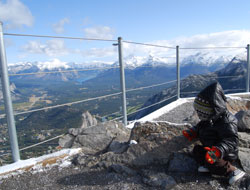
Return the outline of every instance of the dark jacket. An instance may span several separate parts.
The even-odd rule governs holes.
[[[222,154],[222,158],[228,160],[234,160],[238,158],[238,147],[239,141],[238,136],[237,119],[227,110],[226,105],[226,98],[223,92],[222,88],[219,83],[213,83],[200,92],[198,96],[202,97],[210,103],[214,110],[214,114],[209,121],[201,121],[193,128],[196,132],[199,139],[203,145],[209,147],[216,146],[220,150]]]

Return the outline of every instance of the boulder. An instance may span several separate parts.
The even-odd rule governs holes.
[[[246,171],[249,175],[250,173],[250,158],[249,160],[250,156],[250,149],[248,148],[240,148],[239,153],[239,158],[242,166],[245,172]]]
[[[113,140],[109,146],[108,151],[109,152],[120,153],[118,154],[125,152],[128,148],[129,144],[128,146],[128,142],[121,142],[114,140],[114,142]]]
[[[239,132],[250,132],[250,110],[245,110],[247,111],[240,111],[235,115],[238,120],[238,128]]]
[[[142,168],[147,167],[150,165],[168,165],[171,156],[174,152],[183,151],[191,145],[182,135],[182,130],[191,127],[187,124],[175,124],[167,122],[148,122],[144,123],[136,123],[134,128],[132,129],[129,142],[133,140],[139,142],[136,144],[131,144],[125,143],[122,145],[117,144],[114,140],[109,146],[108,150],[113,152],[108,152],[92,159],[91,162],[92,166],[96,164],[102,163],[102,166],[109,166],[113,164],[123,164],[129,167],[136,168]],[[116,146],[115,150],[120,150],[120,145],[124,150],[118,153],[111,148]],[[122,147],[123,145],[126,147]]]
[[[242,147],[246,148],[250,148],[250,134],[242,132],[238,132],[239,140],[239,146]]]
[[[64,148],[71,148],[75,139],[75,137],[74,136],[70,134],[68,134],[64,135],[64,136],[60,138],[58,143],[60,144],[58,145]]]
[[[88,127],[84,128],[75,128],[69,129],[68,134],[64,137],[60,139],[59,140],[60,145],[64,148],[71,148],[69,147],[76,148],[80,147],[82,148],[84,153],[89,154],[93,154],[102,153],[103,151],[107,151],[109,147],[112,143],[115,140],[121,142],[127,142],[130,134],[130,130],[124,127],[121,123],[115,122],[104,122],[106,123],[101,123],[95,126]],[[120,150],[116,150],[122,152],[122,148],[125,149],[125,147],[121,145],[120,147],[116,147]],[[113,145],[113,151],[115,151]]]

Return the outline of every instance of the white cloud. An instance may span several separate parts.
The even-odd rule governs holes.
[[[176,44],[181,48],[188,48],[211,47],[243,47],[239,49],[234,48],[230,49],[227,48],[223,49],[206,49],[208,50],[200,49],[194,50],[180,49],[180,56],[184,56],[196,53],[196,52],[205,51],[218,54],[225,55],[234,55],[239,54],[245,52],[245,48],[250,42],[250,31],[244,30],[235,30],[231,31],[226,31],[214,33],[202,34],[186,37],[182,37],[176,38],[172,40],[164,40],[148,42],[145,43],[176,48]],[[175,56],[175,49],[171,49],[156,47],[147,46],[135,44],[124,43],[123,48],[124,46],[124,55],[127,56],[132,54],[139,55],[147,55],[152,54],[158,56]]]
[[[54,24],[53,25],[53,29],[56,33],[60,34],[58,33],[63,33],[64,31],[64,25],[69,23],[70,22],[68,18],[64,18],[62,19],[58,22]]]
[[[22,50],[24,50],[28,52],[28,53],[39,54],[45,54],[52,57],[55,56],[61,56],[66,55],[70,53],[70,50],[66,48],[66,47],[63,40],[53,39],[54,40],[49,40],[44,44],[38,41],[29,41],[28,44],[24,45],[22,48]]]
[[[19,28],[23,26],[24,25],[29,26],[29,27],[33,25],[34,19],[31,12],[28,7],[26,7],[23,3],[18,0],[7,0],[5,4],[1,0],[0,2],[0,20],[3,21],[7,29],[8,28]]]
[[[175,58],[176,52],[175,46],[177,45],[181,48],[186,48],[209,47],[243,47],[239,49],[231,48],[233,49],[196,49],[194,50],[180,49],[180,57],[181,59],[189,55],[193,55],[199,52],[207,52],[213,56],[233,56],[247,52],[245,48],[250,42],[250,31],[242,30],[236,30],[234,31],[227,31],[215,33],[204,34],[196,35],[188,37],[181,37],[171,40],[162,40],[158,41],[144,42],[148,44],[153,44],[162,46],[173,47],[173,49],[140,45],[139,44],[123,43],[123,53],[124,57],[133,55],[138,56],[146,56],[153,55],[159,57],[171,57]],[[104,58],[112,58],[112,60],[117,57],[118,53],[118,47],[110,46],[104,47],[100,47],[99,48],[97,44],[96,47],[87,49],[76,49],[78,48],[71,49],[67,47],[63,40],[55,40],[50,40],[45,43],[43,43],[36,41],[30,41],[29,43],[22,47],[22,49],[30,53],[40,54],[44,54],[52,57],[55,56],[60,56],[73,54],[82,56],[87,59]]]
[[[96,48],[92,48],[84,50],[75,48],[76,49],[73,49],[67,48],[63,40],[55,39],[51,40],[46,41],[48,42],[42,43],[39,41],[30,41],[25,45],[20,48],[27,53],[36,54],[43,54],[52,57],[56,57],[63,56],[71,54],[77,54],[82,56],[86,58],[100,58],[111,57],[117,55],[117,49],[116,47],[112,47]]]
[[[114,30],[111,28],[107,26],[96,26],[98,27],[86,28],[84,29],[84,33],[86,38],[91,38],[108,39],[112,39],[114,34]]]
[[[92,48],[87,50],[81,51],[81,54],[85,57],[101,58],[114,56],[118,54],[117,52],[117,48],[113,47],[108,47],[104,48]]]

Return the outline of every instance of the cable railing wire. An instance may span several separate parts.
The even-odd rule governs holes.
[[[88,69],[72,70],[58,71],[42,72],[25,73],[11,74],[8,75],[10,76],[20,76],[31,75],[35,75],[50,74],[60,73],[75,72],[89,71],[94,70],[103,70],[110,69],[119,68],[119,66],[115,67],[108,67],[98,68]]]
[[[57,136],[46,140],[32,145],[19,149],[19,151],[23,151],[37,146],[43,144],[47,143],[48,142],[52,141],[61,137],[65,135],[66,134],[61,134],[63,135],[59,135]],[[0,154],[0,158],[2,156],[10,155],[12,153],[7,153],[3,154]]]
[[[66,134],[62,134],[60,135],[59,135],[55,137],[42,141],[38,143],[36,143],[32,145],[19,149],[21,151],[22,151],[35,147],[46,143],[54,140],[64,136]],[[2,156],[10,155],[12,153],[8,152],[10,153],[0,154],[0,158]]]
[[[126,115],[131,115],[138,112],[149,108],[156,105],[164,102],[173,98],[177,96],[176,94],[175,96],[173,96],[169,98],[163,100],[154,104],[151,104],[151,105],[140,109]],[[115,118],[111,120],[108,121],[113,121],[118,120],[123,118],[123,116],[121,116],[116,118]]]
[[[122,94],[122,92],[117,92],[119,93],[115,93],[107,95],[97,97],[93,98],[90,98],[78,101],[68,103],[52,106],[50,106],[42,108],[26,111],[22,112],[14,113],[15,116],[24,114],[28,113],[32,113],[34,112],[46,110],[65,106],[70,106],[74,104],[77,104],[85,102],[90,101],[101,99],[113,96],[116,96]]]
[[[86,38],[78,37],[62,36],[58,36],[46,35],[42,35],[26,34],[22,34],[8,33],[4,33],[4,35],[13,36],[31,37],[47,38],[65,39],[76,40],[94,41],[102,41],[117,42],[117,40],[110,39],[106,39],[92,38]]]
[[[67,103],[53,106],[50,106],[42,108],[26,111],[22,112],[14,113],[15,116],[24,114],[29,113],[31,113],[45,110],[50,109],[66,106],[71,106],[71,105],[85,102],[95,100],[104,98],[112,96],[120,95],[122,93],[120,92],[112,94],[109,95],[101,96],[95,98],[91,98],[79,101]],[[154,87],[159,86],[166,84],[173,83],[171,82],[176,82],[176,80],[172,80],[174,81],[169,81],[167,82],[154,85],[143,87],[136,88],[134,89],[130,89],[126,90],[126,92],[130,92],[138,90],[141,90]],[[6,115],[1,113],[0,118],[4,118]],[[115,113],[117,113],[116,111]]]
[[[171,80],[173,81],[170,81],[162,83],[149,86],[142,87],[131,89],[126,90],[126,92],[130,92],[138,90],[141,90],[154,87],[163,85],[171,83],[176,82],[176,80]]]
[[[123,41],[124,43],[128,43],[132,44],[141,45],[155,47],[165,48],[170,49],[176,49],[176,47],[165,46],[161,45],[152,44],[144,43],[137,42],[127,41]]]
[[[25,147],[20,149],[20,151],[26,150],[37,146],[43,144],[44,144],[51,141],[59,138],[65,135],[66,134],[61,134],[63,135],[59,135],[55,137],[48,139],[38,143]]]
[[[245,49],[247,47],[235,47],[226,46],[222,47],[185,47],[187,48],[183,47],[178,48],[180,49],[184,49],[188,50],[189,48],[189,50],[202,49],[243,49],[244,48]]]
[[[173,98],[177,96],[178,95],[174,95],[174,96],[168,98],[156,103],[149,105],[151,106],[144,107],[138,110],[137,110],[134,112],[128,114],[126,115],[131,115],[138,112],[149,108],[156,105],[164,102]]]
[[[95,41],[106,41],[117,42],[117,40],[111,39],[92,38],[75,37],[67,36],[61,36],[45,35],[27,34],[8,33],[7,33],[3,33],[3,35],[10,36],[14,36],[31,37],[48,38],[54,38],[65,39],[78,40]],[[228,49],[233,48],[231,49],[247,48],[245,47],[235,47],[223,46],[221,47],[185,47],[181,48],[181,47],[178,49]],[[125,41],[125,40],[122,42],[126,43],[142,45],[156,47],[167,48],[172,49],[176,49],[176,47],[167,46],[152,44],[129,41]]]
[[[233,91],[243,91],[244,90],[245,91],[247,89],[228,89],[224,90],[224,92]]]
[[[114,121],[119,120],[123,118],[123,116],[121,116],[116,118],[115,118],[111,120],[108,121]]]
[[[181,92],[181,94],[195,94],[201,92],[199,91],[193,91],[189,92]],[[222,91],[226,92],[231,91],[237,91],[244,90],[246,89],[226,89]]]
[[[116,114],[120,114],[122,112],[118,111],[117,112],[113,112],[113,113],[102,116],[98,116],[98,117],[103,118],[105,118],[112,115]]]
[[[239,75],[237,76],[227,76],[215,77],[211,77],[214,78],[235,78],[243,75]]]

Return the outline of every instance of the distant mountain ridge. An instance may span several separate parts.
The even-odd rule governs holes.
[[[112,67],[119,66],[119,62],[117,61],[113,63],[109,62],[98,61],[78,63],[72,62],[63,62],[58,59],[54,59],[50,61],[41,62],[37,61],[33,62],[24,62],[12,63],[8,65],[10,74],[15,74],[23,72],[25,73],[30,72],[55,71],[58,70],[81,69],[85,69],[106,68]],[[176,61],[175,57],[159,57],[151,55],[147,56],[149,57],[135,56],[131,55],[123,59],[126,68],[131,69],[142,66],[155,66],[176,67]],[[207,53],[198,53],[185,57],[181,62],[181,67],[186,66],[192,64],[201,65],[207,67],[213,67],[213,70],[220,68],[229,62],[233,57],[231,56],[217,56],[211,55]]]
[[[246,68],[247,64],[245,60],[240,56],[236,56],[223,68],[217,71],[206,74],[195,75],[191,75],[181,80],[181,97],[195,96],[198,92],[204,88],[212,82],[218,81],[222,86],[226,94],[227,93],[233,93],[245,91],[246,87],[246,76],[247,70]],[[172,85],[172,87],[168,88],[153,96],[148,99],[142,107],[147,107],[158,102],[168,99],[170,99],[160,104],[156,105],[144,110],[137,113],[137,114],[130,117],[131,120],[140,118],[160,108],[176,99],[177,91],[176,85]]]

